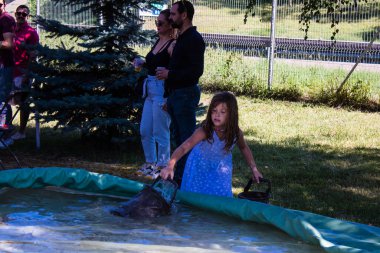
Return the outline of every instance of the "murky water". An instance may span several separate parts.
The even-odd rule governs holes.
[[[8,189],[0,193],[0,252],[99,252],[227,252],[309,252],[324,252],[321,248],[303,243],[270,226],[247,222],[183,206],[177,206],[177,211],[169,216],[146,220],[136,220],[109,215],[109,210],[125,200],[111,197],[76,194],[47,190],[22,189],[24,190]]]

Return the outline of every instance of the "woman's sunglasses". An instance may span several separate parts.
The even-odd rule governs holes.
[[[24,17],[28,16],[28,14],[24,12],[16,12],[16,15],[20,17],[20,16]]]
[[[157,20],[155,20],[155,25],[158,27],[160,27],[164,25],[165,23],[161,21]]]

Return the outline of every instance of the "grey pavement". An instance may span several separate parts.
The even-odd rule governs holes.
[[[15,11],[18,6],[24,4],[24,5],[28,5],[28,1],[26,0],[15,0],[9,1],[10,0],[6,1],[7,5],[6,3],[6,11],[12,15],[13,15]]]

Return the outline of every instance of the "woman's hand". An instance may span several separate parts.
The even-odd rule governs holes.
[[[163,67],[157,67],[156,70],[156,78],[160,80],[164,80],[168,78],[168,76],[169,70]]]
[[[163,178],[165,180],[169,179],[173,179],[174,175],[174,169],[172,167],[168,166],[167,166],[161,170],[160,174],[161,178]]]

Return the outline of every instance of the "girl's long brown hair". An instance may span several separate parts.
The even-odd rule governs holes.
[[[221,103],[225,103],[227,107],[228,114],[226,123],[226,127],[224,131],[225,135],[225,145],[224,150],[227,151],[231,148],[233,144],[237,141],[239,137],[238,114],[238,106],[236,98],[233,93],[229,92],[221,92],[214,95],[212,99],[208,110],[206,119],[202,122],[202,127],[206,133],[206,138],[209,142],[213,142],[213,135],[214,127],[211,116],[213,109]]]

